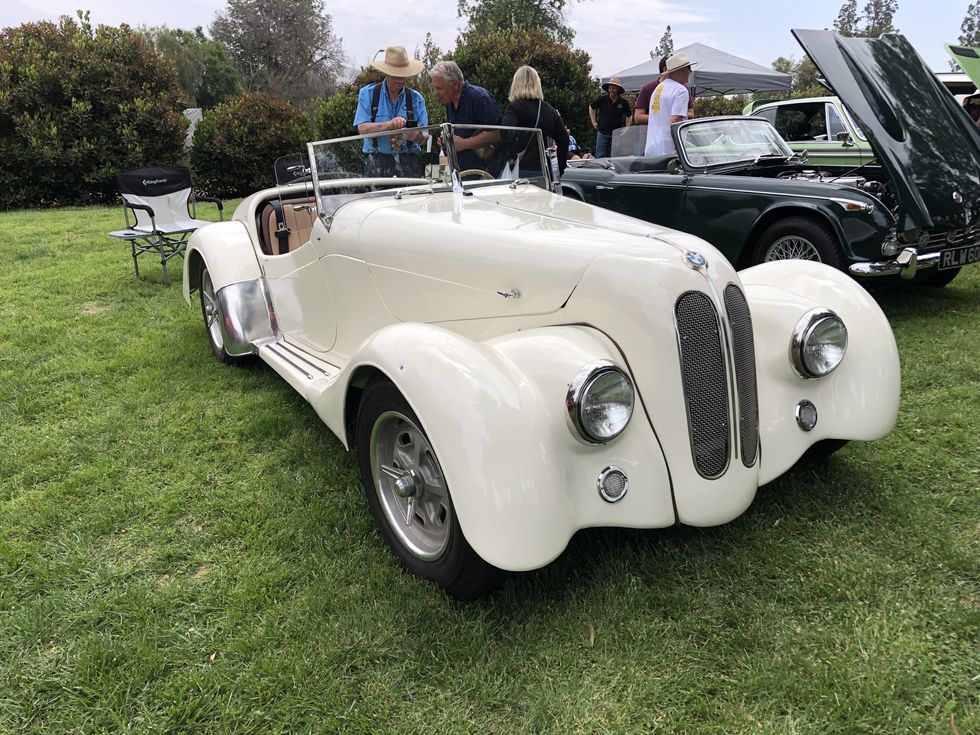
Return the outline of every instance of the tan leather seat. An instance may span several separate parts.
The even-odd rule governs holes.
[[[288,232],[288,252],[295,251],[310,240],[312,226],[317,214],[315,199],[310,198],[299,198],[281,200],[283,225]],[[264,207],[260,216],[260,226],[264,252],[271,255],[279,255],[283,253],[280,241],[280,227],[276,214],[276,207],[270,202]]]

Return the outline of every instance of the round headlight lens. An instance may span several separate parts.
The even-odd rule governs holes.
[[[807,378],[814,378],[826,376],[839,366],[843,359],[847,348],[847,330],[842,320],[835,314],[827,310],[813,310],[801,319],[794,334],[792,349],[794,367],[801,376]]]
[[[587,367],[570,386],[567,404],[572,422],[582,438],[593,443],[605,443],[617,437],[627,426],[631,418],[634,402],[634,390],[631,380],[622,370],[610,364]]]

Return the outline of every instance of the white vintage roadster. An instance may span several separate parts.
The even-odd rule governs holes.
[[[896,346],[886,317],[861,286],[833,267],[806,261],[771,262],[737,273],[714,247],[695,237],[555,195],[539,132],[494,127],[495,144],[480,151],[481,168],[460,170],[458,153],[473,128],[446,125],[308,144],[308,159],[277,166],[279,185],[244,198],[230,221],[204,226],[190,240],[184,268],[184,297],[199,290],[206,334],[216,358],[226,362],[257,354],[302,395],[346,447],[355,449],[368,502],[382,536],[404,567],[462,599],[477,596],[496,584],[503,570],[530,570],[556,559],[577,529],[596,526],[651,527],[724,524],[746,510],[759,486],[789,470],[810,448],[830,452],[848,440],[871,440],[887,434],[897,417],[900,375]]]

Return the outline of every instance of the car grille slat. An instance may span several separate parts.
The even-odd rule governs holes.
[[[697,472],[707,478],[715,478],[721,475],[727,467],[730,454],[730,419],[729,398],[723,344],[717,310],[709,297],[698,291],[688,291],[681,295],[675,306],[675,316],[679,347],[683,387],[688,416],[693,459]]]
[[[975,225],[970,227],[954,230],[951,234],[945,231],[932,231],[928,232],[928,244],[925,248],[926,250],[960,246],[977,243],[980,239],[980,225]]]
[[[756,378],[756,367],[752,323],[748,305],[743,293],[735,284],[729,284],[724,291],[724,300],[733,342],[732,348],[737,389],[739,413],[738,417],[740,445],[743,465],[750,468],[756,461],[758,445],[758,400]]]

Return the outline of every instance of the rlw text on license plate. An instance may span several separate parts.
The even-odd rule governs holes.
[[[980,262],[980,244],[975,244],[945,250],[941,252],[938,267],[939,270],[944,270]]]

